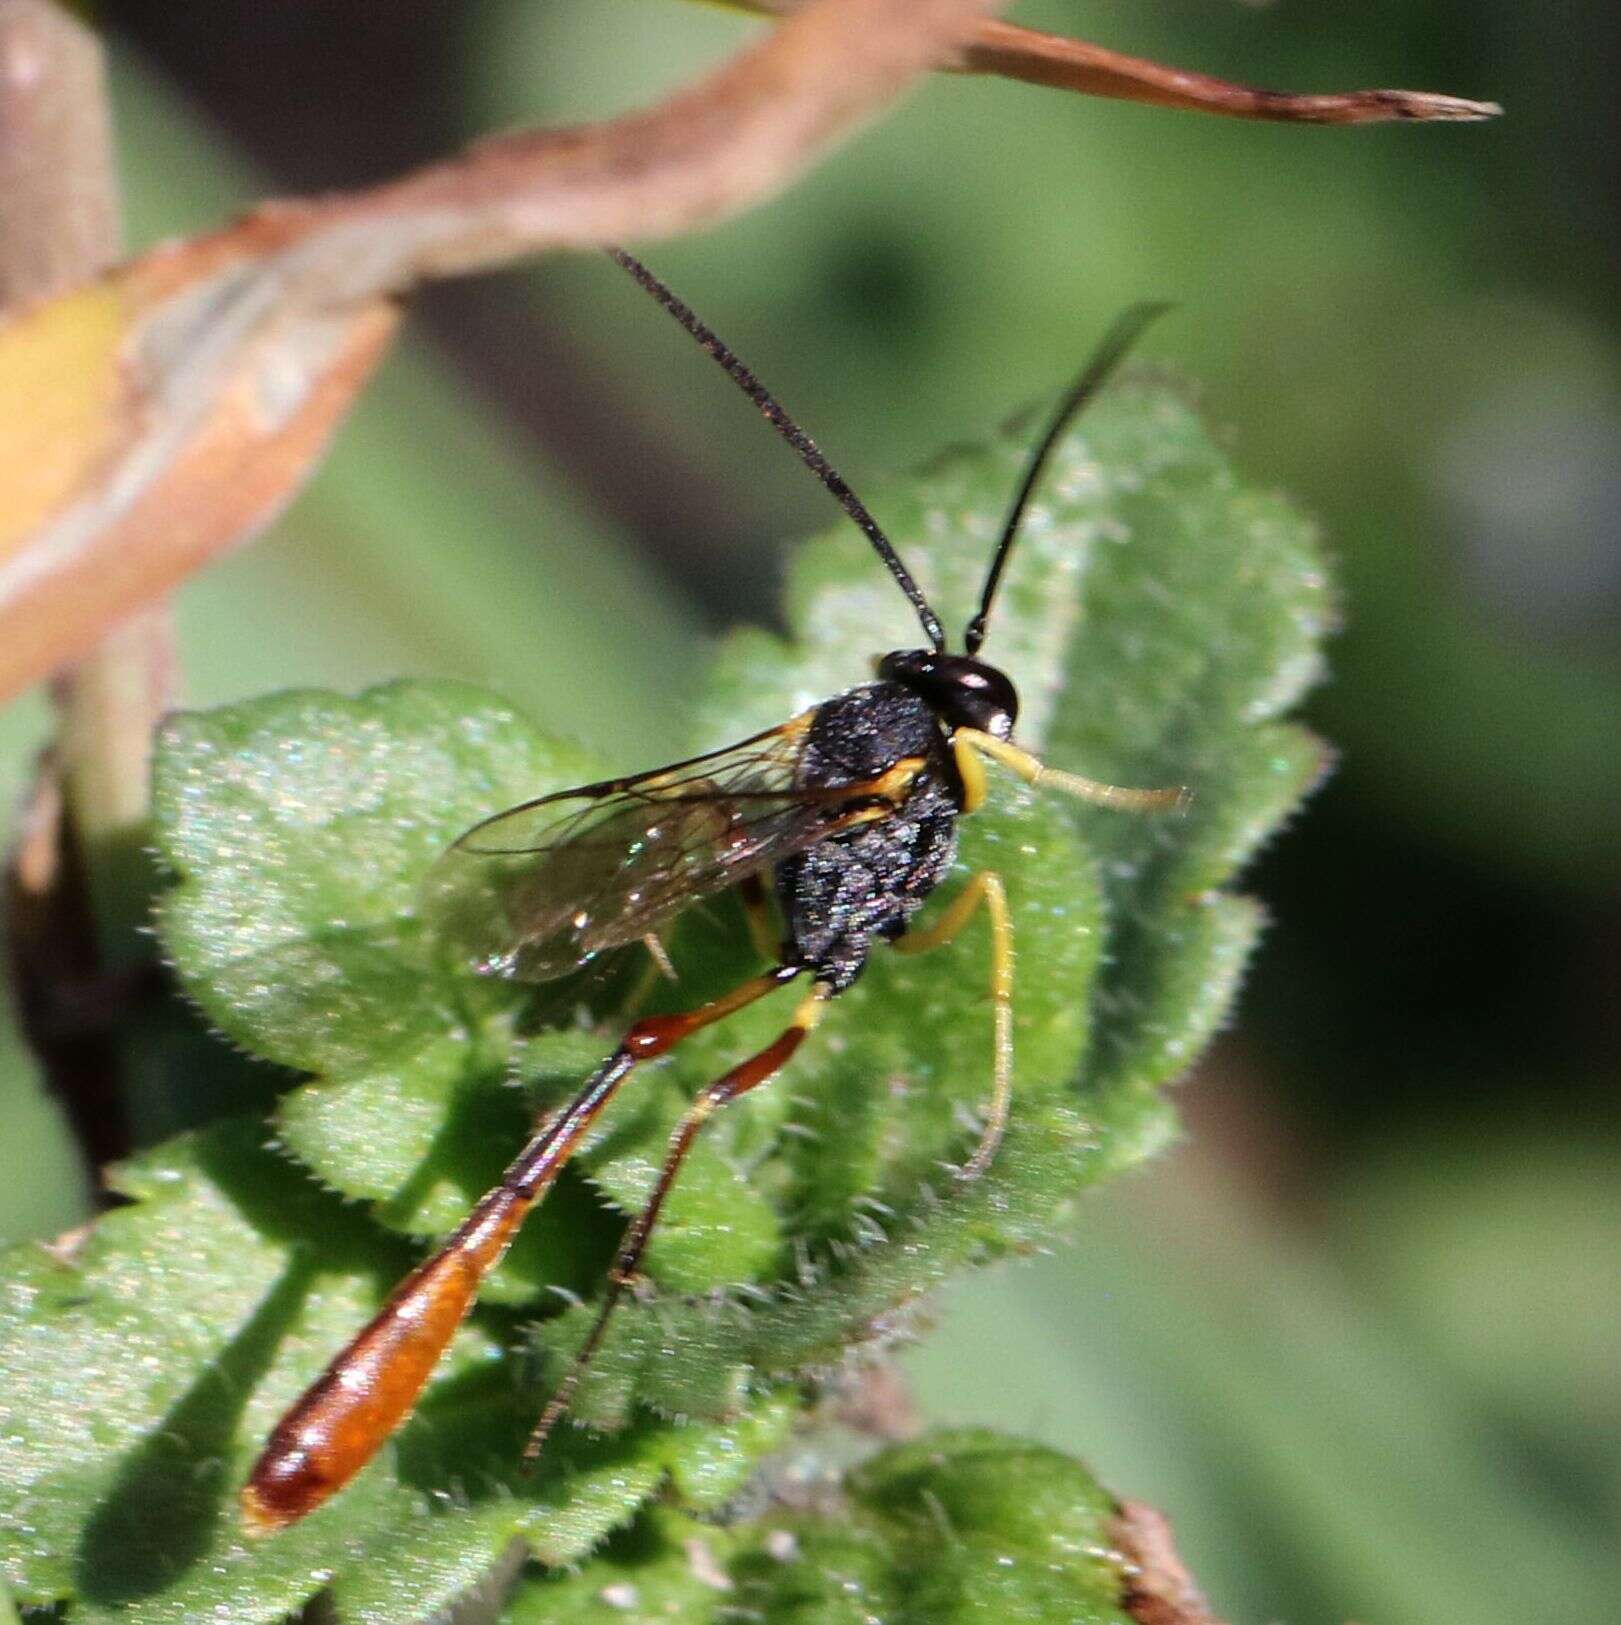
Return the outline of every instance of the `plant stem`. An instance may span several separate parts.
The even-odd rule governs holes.
[[[0,0],[0,307],[47,296],[80,281],[111,263],[120,249],[121,236],[102,53],[94,34],[53,0]]]
[[[98,1029],[103,1001],[85,994],[115,982],[149,952],[138,932],[144,921],[144,837],[152,725],[172,701],[173,629],[167,607],[153,607],[117,627],[83,661],[57,678],[58,739],[41,772],[61,783],[40,783],[33,804],[62,811],[29,831],[11,875],[13,956],[25,1013],[46,1068],[87,1149],[99,1157],[120,1149],[122,1112],[111,1084],[116,1056],[107,1032],[73,1032],[61,1013],[78,1009]],[[94,32],[56,0],[0,0],[0,309],[45,298],[96,274],[118,258],[122,237],[103,49]]]
[[[121,252],[122,236],[103,48],[93,31],[55,0],[0,0],[0,307],[49,296],[104,270]],[[153,724],[170,703],[174,665],[172,625],[166,606],[143,611],[110,633],[95,650],[54,684],[61,726],[57,762],[65,780],[66,804],[85,864],[101,950],[114,965],[131,958],[134,899],[130,896],[129,853],[146,813],[149,743]]]

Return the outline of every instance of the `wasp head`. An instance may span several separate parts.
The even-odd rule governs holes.
[[[950,729],[962,727],[980,730],[1002,740],[1011,737],[1019,708],[1017,691],[1005,672],[972,657],[922,649],[890,652],[878,661],[878,677],[899,684],[921,697]]]

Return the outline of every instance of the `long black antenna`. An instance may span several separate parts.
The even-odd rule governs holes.
[[[984,642],[988,616],[1021,522],[1048,459],[1064,432],[1109,378],[1150,323],[1173,307],[1166,302],[1145,302],[1130,307],[1116,321],[1063,398],[1046,431],[1029,460],[1022,481],[1007,518],[985,582],[979,609],[966,627],[965,651],[973,657]]]
[[[794,450],[861,529],[913,607],[934,650],[945,650],[943,627],[916,582],[871,514],[818,448],[741,361],[706,324],[642,263],[621,248],[613,247],[606,251],[676,320],[725,371]]]

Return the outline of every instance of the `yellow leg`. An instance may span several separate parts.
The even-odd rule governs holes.
[[[649,958],[631,985],[628,993],[621,1004],[622,1010],[628,1015],[640,1012],[662,980],[675,981],[674,969],[660,939],[655,936],[642,938],[643,946],[648,949]],[[666,965],[670,973],[666,974]]]
[[[865,796],[880,797],[899,807],[926,764],[924,757],[915,756],[903,758],[873,780],[857,785],[837,786],[835,793],[842,797],[858,794]]]
[[[991,923],[991,992],[994,1026],[993,1091],[980,1141],[957,1177],[964,1181],[978,1178],[991,1162],[1003,1136],[1009,1116],[1013,1078],[1013,1014],[1012,1005],[1014,950],[1013,931],[1004,882],[994,871],[979,871],[930,927],[901,938],[893,945],[898,952],[921,952],[947,944],[957,936],[983,902]]]
[[[666,980],[673,983],[680,979],[661,938],[656,932],[644,934],[642,941],[648,952],[654,970]]]
[[[994,1060],[993,1091],[980,1141],[958,1178],[966,1181],[978,1178],[989,1165],[1001,1141],[1009,1116],[1013,1078],[1013,1013],[1012,1004],[1014,949],[1012,924],[1004,885],[999,875],[988,871],[982,873],[985,901],[991,924],[992,942],[991,994],[994,1014]]]
[[[973,811],[984,795],[984,770],[977,758],[986,755],[1007,767],[1037,789],[1056,789],[1098,806],[1135,811],[1186,808],[1192,796],[1186,787],[1148,790],[1111,785],[1049,767],[1018,746],[982,731],[962,728],[952,734],[953,751],[966,789],[965,811]],[[965,761],[974,763],[974,777],[964,770]]]
[[[984,803],[987,793],[987,777],[983,758],[974,746],[974,741],[983,736],[976,730],[959,729],[952,736],[952,746],[958,774],[964,790],[964,813],[974,813]]]
[[[739,884],[739,893],[745,912],[750,938],[757,952],[763,959],[775,963],[779,957],[781,946],[774,928],[770,904],[765,886],[758,875],[749,875]]]
[[[894,951],[904,954],[922,953],[947,945],[956,938],[985,900],[989,872],[982,871],[974,874],[962,890],[929,926],[920,930],[912,930],[892,944]]]

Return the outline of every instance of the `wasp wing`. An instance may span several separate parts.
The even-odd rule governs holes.
[[[601,952],[647,937],[690,904],[823,839],[852,792],[807,790],[796,783],[800,750],[811,713],[716,752],[646,774],[561,791],[497,814],[461,835],[428,876],[424,901],[431,921],[476,971],[541,982],[564,976]]]

